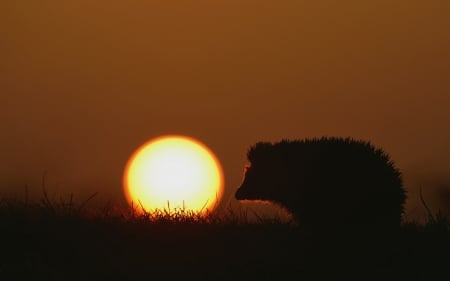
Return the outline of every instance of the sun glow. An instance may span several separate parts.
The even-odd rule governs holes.
[[[224,183],[222,169],[218,160],[212,152],[202,143],[192,138],[183,136],[164,136],[151,140],[138,148],[130,158],[126,166],[124,176],[124,190],[128,203],[135,205],[142,205],[148,212],[157,209],[178,208],[190,211],[205,213],[214,209],[220,201],[222,196]]]

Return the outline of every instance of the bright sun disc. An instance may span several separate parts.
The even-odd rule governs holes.
[[[205,213],[214,209],[220,201],[223,191],[223,173],[219,161],[211,151],[202,143],[192,138],[183,136],[163,136],[149,141],[136,150],[127,163],[124,175],[124,189],[127,201],[135,206],[140,205],[147,211],[178,208],[190,211]]]

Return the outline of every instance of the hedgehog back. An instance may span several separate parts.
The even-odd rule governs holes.
[[[399,225],[403,211],[405,198],[405,192],[402,185],[401,173],[383,150],[375,147],[369,142],[338,138],[323,138],[317,139],[296,140],[292,141],[286,140],[274,144],[272,148],[280,157],[283,162],[282,167],[287,170],[291,187],[289,191],[278,203],[287,208],[297,219],[302,224],[334,223],[338,224],[361,225],[366,224]]]

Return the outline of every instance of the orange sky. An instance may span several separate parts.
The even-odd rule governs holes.
[[[450,188],[450,30],[450,2],[438,0],[422,1],[305,1],[297,0],[275,1],[248,0],[100,1],[15,0],[1,2],[0,7],[0,144],[2,148],[0,167],[0,194],[22,194],[26,183],[34,194],[40,195],[43,171],[47,170],[48,188],[56,193],[73,193],[80,198],[95,191],[106,200],[123,200],[121,181],[123,168],[132,151],[150,138],[167,133],[186,134],[201,140],[216,152],[222,162],[226,178],[225,202],[241,182],[246,148],[255,141],[328,135],[349,136],[370,140],[386,150],[404,173],[406,187],[410,190],[409,211],[422,212],[415,199],[418,187],[422,185],[431,201],[437,202],[436,186]]]

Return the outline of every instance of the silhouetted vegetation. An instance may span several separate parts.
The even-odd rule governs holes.
[[[351,237],[345,232],[327,231],[328,220],[323,221],[323,232],[314,234],[299,226],[262,218],[255,222],[248,221],[246,214],[240,211],[227,210],[204,217],[182,210],[163,210],[153,213],[137,212],[137,208],[122,207],[111,205],[96,209],[87,202],[76,203],[71,199],[54,202],[45,198],[39,202],[4,199],[0,201],[1,248],[0,257],[0,280],[293,280],[441,280],[449,276],[448,270],[450,247],[450,228],[448,219],[431,215],[426,225],[407,221],[389,238],[380,236],[374,232],[372,236]]]
[[[323,137],[318,139],[292,140],[283,140],[277,143],[259,142],[249,148],[247,155],[250,165],[246,170],[244,181],[236,193],[236,198],[240,200],[267,200],[279,204],[293,214],[300,225],[321,231],[322,227],[328,228],[331,224],[337,231],[352,228],[352,232],[356,229],[385,229],[399,226],[404,209],[406,192],[403,187],[401,174],[387,154],[381,148],[377,148],[367,141],[359,141],[349,138]]]

